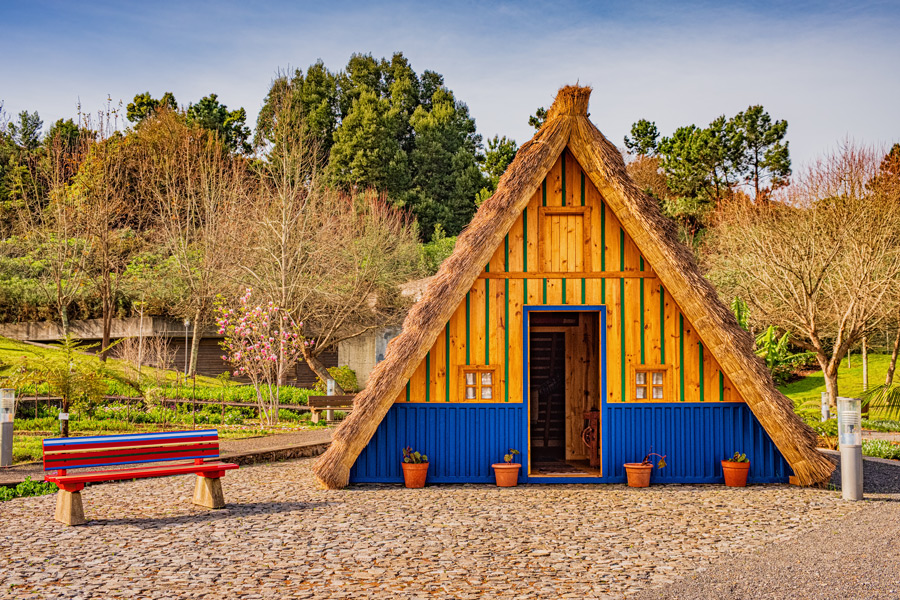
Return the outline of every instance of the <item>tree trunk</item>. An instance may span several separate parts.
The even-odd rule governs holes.
[[[885,385],[892,385],[894,374],[898,357],[898,352],[900,352],[900,326],[898,326],[897,333],[894,342],[890,361],[888,367],[885,380]]]
[[[318,360],[317,355],[312,354],[305,345],[302,349],[303,358],[311,369],[323,382],[327,382],[328,379],[332,378],[327,369],[322,362]],[[335,381],[334,385],[336,394],[342,396],[345,392],[341,386]]]
[[[69,437],[69,419],[64,419],[66,420],[61,420],[61,437]],[[63,396],[61,403],[61,413],[68,413],[69,406],[69,402],[67,396]]]
[[[200,325],[201,312],[198,308],[194,316],[193,327],[193,333],[190,352],[190,364],[188,372],[189,375],[196,374],[197,363],[199,351],[199,345],[202,334],[202,328],[198,325]]]
[[[863,391],[868,390],[868,368],[867,337],[863,336],[861,345],[862,363],[862,381]]]
[[[838,371],[837,366],[840,362],[833,359],[831,359],[823,370],[826,388],[829,398],[829,409],[830,413],[836,415],[837,411],[838,383],[837,373]]]
[[[99,356],[100,360],[105,362],[109,351],[112,313],[111,285],[108,273],[105,277],[101,292],[102,320],[102,333],[101,350]]]

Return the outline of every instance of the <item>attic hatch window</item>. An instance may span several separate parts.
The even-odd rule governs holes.
[[[497,376],[497,367],[485,365],[476,365],[474,366],[466,366],[460,367],[461,379],[461,387],[463,394],[463,401],[495,400],[495,390],[498,383]]]
[[[665,371],[648,369],[635,371],[635,400],[642,401],[665,401]]]

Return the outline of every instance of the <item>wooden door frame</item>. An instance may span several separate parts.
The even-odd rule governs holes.
[[[525,421],[523,429],[524,437],[521,442],[523,448],[522,457],[524,481],[538,483],[566,483],[595,482],[599,479],[602,480],[609,471],[606,462],[608,457],[606,428],[607,376],[607,366],[606,323],[607,309],[606,305],[524,305],[523,310],[523,417]],[[530,316],[531,312],[573,312],[598,313],[599,342],[600,408],[601,477],[576,477],[531,476],[530,387],[529,357],[530,353]]]

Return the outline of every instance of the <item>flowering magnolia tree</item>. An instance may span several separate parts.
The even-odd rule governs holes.
[[[225,336],[221,344],[226,354],[221,357],[234,367],[234,374],[246,376],[255,388],[262,421],[269,425],[277,424],[281,384],[289,371],[300,359],[303,347],[311,345],[312,341],[306,340],[300,332],[303,324],[294,322],[286,312],[271,302],[265,305],[252,305],[251,300],[252,290],[248,288],[235,307],[220,306],[218,310],[217,322],[220,334]]]

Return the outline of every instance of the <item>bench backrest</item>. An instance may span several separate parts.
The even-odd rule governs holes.
[[[107,466],[192,459],[214,459],[219,457],[218,433],[216,429],[205,430],[60,438],[43,439],[43,462],[45,471]]]
[[[355,396],[353,395],[338,395],[334,396],[308,396],[308,404],[311,408],[332,407],[352,407]]]

